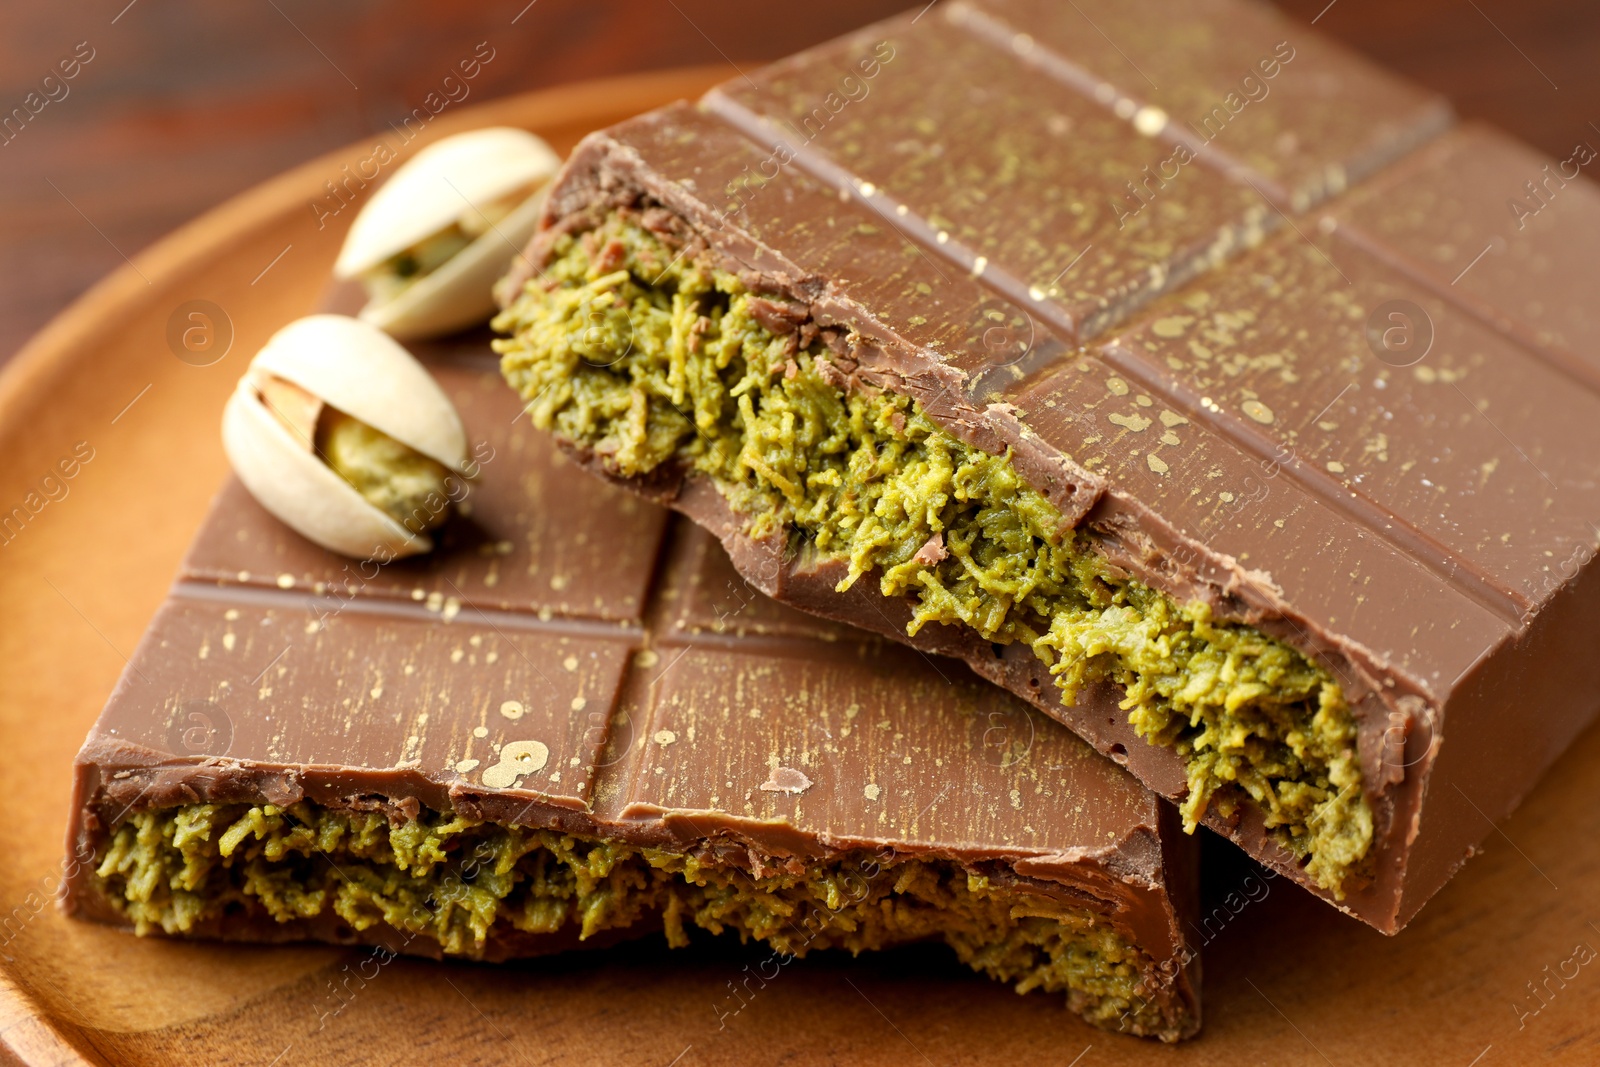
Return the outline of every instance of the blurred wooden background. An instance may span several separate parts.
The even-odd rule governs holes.
[[[483,41],[495,54],[470,86],[469,102],[571,80],[684,64],[757,61],[777,57],[909,6],[907,0],[811,0],[793,5],[724,0],[492,0],[471,4],[399,0],[240,0],[225,4],[186,0],[5,0],[0,7],[0,115],[9,114],[73,51],[92,57],[37,115],[0,149],[0,363],[83,289],[151,241],[210,206],[302,160],[381,129],[408,112]],[[1574,0],[1276,0],[1287,11],[1395,70],[1449,95],[1462,115],[1494,122],[1554,156],[1565,157],[1580,140],[1600,141],[1600,2]]]

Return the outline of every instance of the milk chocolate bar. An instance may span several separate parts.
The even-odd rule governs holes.
[[[277,523],[234,481],[218,497],[171,591],[79,756],[70,848],[83,857],[64,896],[70,913],[152,934],[269,942],[311,940],[494,961],[660,933],[677,946],[702,929],[764,942],[782,960],[824,947],[865,950],[940,939],[976,970],[1017,987],[1062,993],[1073,1010],[1101,1027],[1176,1041],[1198,1028],[1198,963],[1183,931],[1196,906],[1196,855],[1168,806],[1065,729],[950,663],[933,669],[915,653],[775,605],[741,580],[710,536],[638,498],[592,481],[523,418],[480,338],[430,366],[462,413],[481,469],[433,555],[383,566],[333,557]]]
[[[1482,130],[1450,131],[1447,107],[1266,9],[1237,1],[1049,4],[1041,0],[959,0],[892,20],[589,138],[558,180],[526,266],[502,283],[503,370],[534,418],[598,473],[671,505],[719,535],[743,576],[781,601],[962,660],[1075,730],[1200,822],[1382,932],[1401,929],[1600,706],[1600,663],[1585,647],[1600,618],[1596,571],[1600,381],[1593,302],[1582,286],[1596,268],[1597,193]]]

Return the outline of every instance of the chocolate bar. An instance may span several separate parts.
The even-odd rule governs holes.
[[[462,413],[480,470],[433,554],[380,566],[332,556],[276,522],[233,480],[219,495],[173,587],[79,756],[69,849],[82,857],[64,894],[69,913],[154,934],[270,942],[310,940],[381,946],[388,952],[500,960],[662,932],[676,946],[701,929],[764,942],[782,962],[816,948],[871,949],[941,939],[976,970],[1022,989],[1063,993],[1073,1011],[1101,1027],[1176,1041],[1197,1029],[1199,964],[1183,933],[1196,908],[1196,854],[1167,806],[1060,726],[949,663],[933,669],[914,652],[779,607],[745,584],[708,534],[631,495],[594,483],[524,419],[480,338],[440,352],[430,367]]]
[[[781,601],[958,659],[1066,724],[1202,823],[1376,929],[1396,933],[1451,875],[1600,706],[1600,667],[1584,643],[1599,621],[1600,487],[1590,469],[1600,425],[1595,317],[1580,278],[1594,276],[1597,194],[1484,131],[1452,132],[1446,106],[1262,7],[1230,0],[1138,4],[960,0],[887,22],[588,138],[558,178],[526,265],[501,283],[503,370],[534,418],[591,469],[684,512],[720,537],[744,577]]]

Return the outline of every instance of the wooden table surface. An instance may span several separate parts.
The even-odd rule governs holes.
[[[479,3],[265,0],[220,4],[191,0],[102,0],[64,4],[47,0],[7,0],[0,10],[0,114],[9,114],[62,58],[76,51],[93,58],[0,152],[0,362],[88,285],[181,222],[288,167],[380,129],[407,113],[483,41],[494,57],[468,87],[472,102],[576,79],[695,63],[742,63],[779,56],[909,6],[908,0],[820,0],[784,5],[717,0],[489,0]],[[1600,140],[1600,3],[1581,0],[1277,0],[1289,13],[1451,98],[1462,115],[1492,121],[1552,155],[1564,158],[1579,139]]]

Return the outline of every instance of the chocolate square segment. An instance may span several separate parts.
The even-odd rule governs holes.
[[[677,179],[661,198],[670,204],[704,203],[708,226],[741,248],[741,258],[751,269],[820,287],[824,278],[857,305],[872,308],[921,346],[967,366],[975,350],[982,354],[978,367],[991,360],[1010,365],[1032,345],[1046,343],[1047,331],[1009,303],[968,278],[964,268],[954,267],[912,237],[891,207],[887,218],[878,206],[809,172],[793,161],[781,130],[749,140],[704,106],[672,105],[612,131],[618,143],[661,165]]]
[[[153,621],[145,643],[160,653],[140,660],[102,720],[100,731],[159,760],[212,759],[288,769],[300,764],[343,768],[344,776],[432,779],[431,797],[445,797],[449,788],[505,778],[498,756],[513,741],[535,741],[549,750],[548,762],[501,787],[575,810],[588,807],[604,730],[633,642],[591,633],[490,624],[464,618],[445,624],[422,609],[374,612],[359,604],[336,618],[305,611],[302,597],[255,596],[180,587]]]
[[[1600,190],[1594,185],[1600,138],[1585,137],[1560,159],[1549,159],[1491,129],[1470,125],[1425,148],[1329,212],[1327,223],[1342,238],[1385,260],[1548,358],[1591,392],[1600,391],[1600,309],[1593,297],[1594,278],[1600,277],[1600,246],[1591,238],[1600,231]]]
[[[1200,580],[1224,584],[1235,581],[1236,567],[1270,578],[1275,595],[1340,628],[1369,648],[1390,650],[1390,662],[1433,686],[1446,687],[1477,662],[1479,651],[1505,639],[1513,630],[1493,595],[1487,605],[1444,580],[1396,543],[1382,521],[1366,523],[1363,511],[1347,506],[1329,509],[1327,483],[1314,471],[1295,478],[1297,454],[1262,439],[1246,447],[1214,421],[1217,414],[1195,397],[1192,405],[1161,395],[1118,366],[1086,357],[1074,372],[1027,381],[1006,399],[1029,413],[1027,422],[1043,440],[1104,476],[1137,504],[1115,502],[1130,517],[1144,512],[1161,516],[1156,543],[1161,551],[1189,561]],[[1284,622],[1284,632],[1303,641],[1309,636]],[[1212,547],[1217,558],[1197,552],[1195,543]],[[1113,350],[1131,342],[1119,336],[1106,346]]]
[[[1234,0],[1167,0],[1130,4],[1109,0],[1080,0],[1064,6],[1050,0],[960,0],[945,9],[948,20],[1006,50],[1048,78],[1070,84],[1171,146],[1184,146],[1199,161],[1251,185],[1285,211],[1300,212],[1358,182],[1446,128],[1452,115],[1444,99],[1401,80],[1265,5]],[[1189,179],[1166,176],[1188,168],[1175,157],[1156,175],[1176,185]]]
[[[1285,232],[1239,263],[1238,269],[1206,277],[1104,348],[1104,358],[1134,381],[1148,382],[1267,462],[1279,462],[1326,501],[1328,509],[1344,511],[1508,620],[1516,620],[1545,594],[1547,561],[1583,560],[1594,550],[1600,495],[1590,458],[1600,446],[1600,395],[1578,387],[1559,369],[1360,249],[1336,241],[1328,250]],[[1386,350],[1381,336],[1411,330],[1418,335],[1409,349]],[[1169,461],[1182,443],[1148,452]]]
[[[1275,213],[1248,187],[1201,167],[1186,177],[1185,196],[1155,200],[1146,211],[1134,190],[1171,150],[1074,86],[1043,79],[1019,80],[1015,55],[939,16],[922,22],[884,25],[826,50],[767,70],[757,83],[733,82],[707,96],[706,106],[756,139],[789,146],[803,166],[872,207],[882,222],[926,249],[946,286],[973,277],[1072,338],[1093,335],[1145,300],[1256,238]]]

